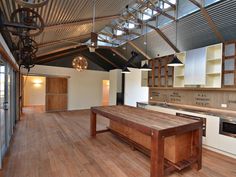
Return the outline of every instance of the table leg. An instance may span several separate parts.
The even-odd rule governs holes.
[[[164,175],[164,137],[163,137],[158,133],[160,132],[155,131],[152,133],[151,140],[151,172],[150,170],[151,175],[149,176],[154,177],[163,177]]]
[[[195,146],[194,155],[197,159],[197,164],[196,169],[199,170],[202,168],[202,128],[195,130],[193,134],[194,146],[193,144],[194,148]]]
[[[97,136],[96,135],[96,122],[97,118],[96,117],[96,112],[95,114],[92,110],[90,113],[90,135],[93,137]]]

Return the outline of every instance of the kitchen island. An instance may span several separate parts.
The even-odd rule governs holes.
[[[150,153],[151,158],[150,177],[161,177],[176,170],[181,170],[191,165],[195,164],[196,169],[200,171],[202,164],[202,122],[199,121],[162,113],[128,106],[103,106],[99,107],[92,107],[91,112],[90,133],[93,138],[98,133],[106,132],[108,130],[96,131],[96,115],[98,114],[111,120],[111,122],[109,130],[133,145],[136,149],[143,149]]]

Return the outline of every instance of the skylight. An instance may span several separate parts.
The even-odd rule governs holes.
[[[125,23],[125,27],[131,29],[135,28],[135,24],[131,23]]]
[[[120,30],[116,30],[115,32],[117,36],[124,34],[122,33],[124,32]]]
[[[171,7],[169,4],[163,2],[161,5],[162,10],[163,9],[167,9]],[[168,1],[172,4],[176,4],[176,0],[170,0]]]
[[[148,8],[144,10],[144,14],[142,16],[142,20],[147,20],[151,18],[153,14],[153,10],[149,8]],[[148,14],[149,14],[149,15],[148,16]]]

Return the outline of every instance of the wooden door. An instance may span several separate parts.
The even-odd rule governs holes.
[[[46,80],[46,110],[47,112],[58,111],[63,111],[67,110],[68,100],[68,82],[67,78],[55,78],[47,77]]]

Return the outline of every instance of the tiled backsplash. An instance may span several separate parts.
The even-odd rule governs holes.
[[[181,104],[197,106],[205,107],[216,108],[231,110],[236,110],[236,91],[228,90],[220,91],[222,90],[202,90],[196,89],[198,90],[190,89],[186,89],[182,90],[176,89],[177,90],[171,89],[166,89],[150,88],[149,91],[149,100],[152,101],[168,102],[170,103]],[[224,107],[226,103],[227,107]]]

